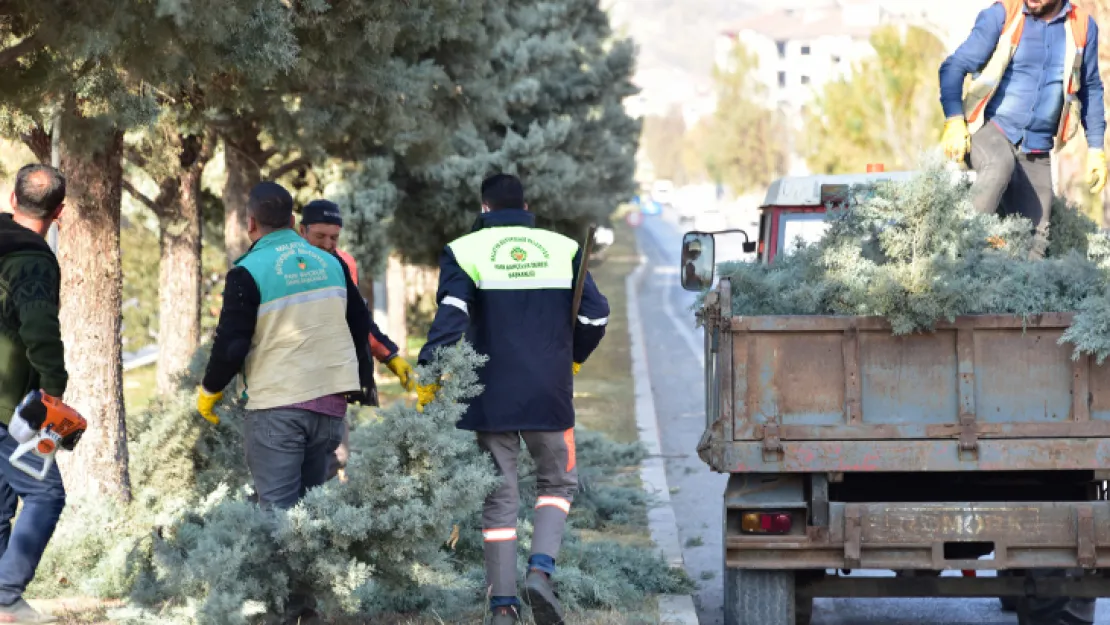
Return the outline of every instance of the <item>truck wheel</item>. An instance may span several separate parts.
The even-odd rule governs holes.
[[[1017,597],[1009,596],[999,598],[1001,609],[1004,612],[1016,612],[1018,599]],[[1013,570],[1007,569],[997,570],[997,576],[1002,577],[1013,577],[1018,575]]]
[[[794,572],[740,569],[726,569],[725,602],[725,625],[793,625],[807,621],[796,621],[796,601]]]
[[[1091,599],[1065,598],[1024,598],[1018,598],[1016,608],[1018,619],[1018,625],[1093,625],[1095,600]]]

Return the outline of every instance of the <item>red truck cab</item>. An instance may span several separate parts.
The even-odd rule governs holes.
[[[820,175],[784,177],[774,181],[769,187],[763,203],[760,207],[760,216],[757,255],[758,262],[770,263],[798,237],[811,244],[819,240],[826,228],[825,215],[828,206],[842,206],[847,200],[849,191],[853,186],[870,184],[880,181],[895,181],[908,180],[915,173],[911,171],[891,172],[882,171],[882,166],[868,166],[869,172],[862,174]]]

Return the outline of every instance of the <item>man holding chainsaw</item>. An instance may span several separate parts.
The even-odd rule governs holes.
[[[358,286],[358,269],[353,257],[336,247],[343,225],[342,216],[338,206],[333,202],[320,199],[308,203],[302,210],[300,233],[314,247],[336,255],[346,266],[354,284]],[[395,343],[381,331],[371,318],[369,340],[370,354],[394,373],[408,392],[415,389],[415,377],[412,366],[403,358],[399,357],[399,350]],[[343,440],[329,461],[328,479],[334,477],[345,467],[349,454],[349,428],[345,422]]]
[[[8,432],[15,409],[30,391],[41,390],[57,399],[64,395],[68,381],[58,317],[60,278],[59,262],[43,237],[63,210],[67,181],[59,171],[46,165],[32,164],[19,169],[11,199],[12,213],[0,216],[0,333],[0,460],[0,623],[51,623],[57,619],[38,613],[22,598],[56,526],[65,504],[65,489],[56,463],[50,467],[41,481],[17,469],[9,461],[19,442]],[[20,498],[24,504],[18,522],[12,525]]]
[[[993,213],[1001,207],[1005,214],[1020,214],[1030,219],[1036,228],[1032,257],[1042,257],[1047,247],[1052,197],[1051,151],[1058,150],[1076,135],[1080,121],[1085,128],[1088,147],[1087,172],[1091,193],[1101,194],[1107,180],[1107,161],[1104,149],[1105,120],[1102,82],[1098,66],[1098,27],[1087,12],[1070,0],[999,0],[980,13],[970,37],[940,66],[939,77],[942,107],[947,118],[942,139],[946,156],[961,164],[968,157],[976,175],[972,200],[978,212]],[[974,76],[964,95],[964,83],[967,75]]]
[[[478,445],[490,455],[503,482],[485,501],[483,517],[484,555],[494,625],[510,625],[518,620],[516,548],[518,507],[517,464],[522,438],[536,464],[538,486],[533,541],[524,591],[538,625],[563,624],[563,612],[551,583],[567,516],[577,487],[572,378],[603,338],[609,313],[608,303],[587,273],[578,281],[579,274],[586,271],[586,255],[573,240],[535,226],[535,217],[528,211],[521,182],[515,176],[500,174],[486,179],[481,186],[482,212],[473,232],[449,244],[441,254],[437,312],[418,360],[424,365],[435,357],[438,349],[456,344],[464,335],[490,361],[477,372],[485,391],[472,400],[457,427],[476,432]],[[419,410],[432,401],[439,386],[430,381],[417,386]],[[581,284],[580,310],[574,311],[575,284]]]

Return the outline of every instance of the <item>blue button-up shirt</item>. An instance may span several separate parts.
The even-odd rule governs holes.
[[[1037,19],[1023,6],[1025,22],[1021,39],[1014,56],[985,112],[985,119],[996,124],[1012,142],[1026,152],[1050,151],[1057,133],[1063,104],[1063,90],[1067,19],[1070,2],[1065,2],[1060,13],[1050,20]],[[966,76],[982,70],[996,49],[1006,21],[1005,7],[999,2],[980,12],[970,37],[940,66],[939,77],[942,106],[946,117],[963,116],[963,85]],[[1082,119],[1089,147],[1103,149],[1106,125],[1102,83],[1098,69],[1098,30],[1093,19],[1089,18],[1088,35],[1082,62],[1082,83],[1077,95],[1083,111]]]

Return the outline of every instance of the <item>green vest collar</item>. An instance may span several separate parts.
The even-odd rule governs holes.
[[[302,238],[293,228],[284,228],[264,236],[251,245],[249,249],[241,256],[235,260],[234,265],[237,266],[249,255],[257,249],[262,249],[296,240]]]

